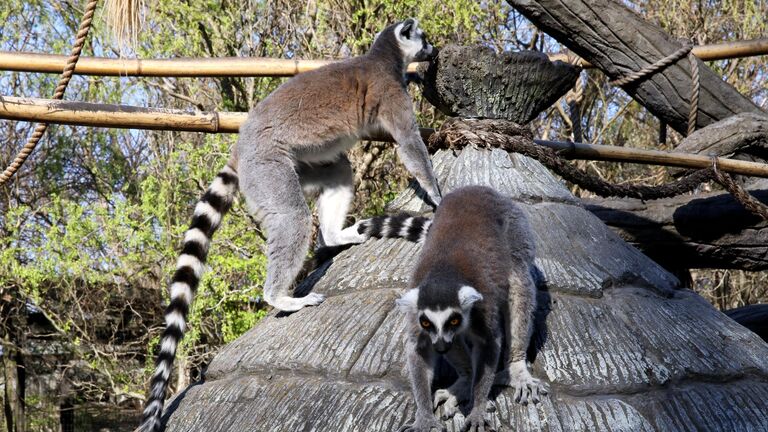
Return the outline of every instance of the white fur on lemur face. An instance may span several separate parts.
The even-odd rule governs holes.
[[[418,26],[418,21],[415,19],[408,19],[397,25],[394,31],[398,44],[404,56],[406,63],[413,61],[425,61],[430,59],[434,53],[434,49],[432,45],[427,42],[423,32]]]
[[[470,327],[470,315],[473,304],[483,299],[482,295],[472,287],[464,285],[458,290],[458,298],[453,301],[457,305],[446,307],[432,307],[424,305],[419,308],[419,289],[415,288],[410,290],[395,302],[405,312],[412,312],[418,320],[418,325],[421,332],[429,337],[435,351],[442,354],[450,350],[455,336],[461,334]]]

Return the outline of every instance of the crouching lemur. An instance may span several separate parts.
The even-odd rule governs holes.
[[[402,427],[400,431],[417,432],[445,429],[432,412],[444,403],[444,415],[450,417],[457,412],[460,404],[466,402],[473,407],[465,419],[464,430],[477,431],[493,430],[484,418],[491,388],[494,384],[514,387],[514,400],[521,403],[538,402],[547,392],[546,386],[529,372],[525,356],[531,337],[536,295],[536,289],[531,273],[534,256],[533,236],[527,218],[513,201],[486,187],[472,186],[458,189],[446,195],[431,220],[407,215],[379,217],[357,223],[358,231],[366,237],[403,237],[413,241],[423,241],[423,248],[410,281],[410,289],[395,303],[405,312],[409,328],[406,345],[407,365],[416,406],[415,422]],[[430,391],[437,356],[443,356],[457,372],[458,380],[447,389],[437,390],[433,399]]]

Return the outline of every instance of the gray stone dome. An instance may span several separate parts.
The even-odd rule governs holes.
[[[541,404],[524,406],[513,402],[509,389],[499,389],[495,411],[488,414],[503,431],[768,431],[768,344],[721,313],[689,289],[679,289],[676,278],[626,243],[583,208],[561,183],[536,161],[501,151],[468,148],[458,153],[439,151],[433,159],[444,193],[463,185],[478,184],[490,186],[520,202],[530,218],[536,235],[539,309],[531,354],[534,375],[550,383],[551,393]],[[395,431],[414,416],[414,408],[403,362],[404,318],[394,307],[394,299],[405,289],[420,247],[404,240],[373,240],[347,250],[304,280],[298,290],[312,289],[329,296],[323,304],[288,315],[271,313],[242,337],[223,348],[209,366],[203,382],[191,386],[175,398],[166,411],[167,431]],[[394,200],[393,210],[426,210],[410,188]],[[458,430],[461,418],[446,423],[450,431]]]

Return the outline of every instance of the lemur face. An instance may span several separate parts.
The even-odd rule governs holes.
[[[433,58],[437,52],[432,45],[428,43],[424,34],[423,30],[418,27],[418,21],[413,18],[409,18],[396,26],[394,31],[397,41],[406,63],[413,61],[427,61]]]
[[[428,309],[420,310],[418,314],[421,331],[429,336],[435,351],[441,354],[445,353],[451,349],[454,337],[462,332],[468,327],[469,319],[469,314],[457,308],[449,308],[438,310]]]
[[[401,309],[412,312],[417,319],[419,328],[422,333],[430,338],[433,349],[442,355],[451,349],[455,336],[460,334],[469,328],[471,310],[474,303],[482,299],[482,295],[471,286],[462,286],[458,291],[455,298],[451,299],[455,306],[435,308],[424,305],[419,305],[419,288],[411,289],[396,302]]]

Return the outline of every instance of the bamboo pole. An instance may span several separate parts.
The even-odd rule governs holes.
[[[277,77],[290,76],[332,63],[337,60],[293,60],[287,59],[224,57],[218,58],[135,59],[120,59],[96,57],[81,57],[75,70],[75,74],[88,75],[121,76],[187,77],[261,76],[273,76]],[[27,72],[60,73],[66,60],[66,56],[34,53],[23,53],[0,51],[0,70]],[[763,55],[768,55],[768,38],[693,47],[693,53],[704,61]],[[560,60],[573,63],[586,68],[593,66],[577,56],[562,54],[550,54],[550,60]],[[408,67],[409,72],[415,72],[418,63],[413,63]]]
[[[593,160],[603,161],[622,162],[696,169],[712,167],[713,158],[710,156],[687,153],[637,149],[606,145],[601,145],[571,142],[563,142],[543,140],[533,140],[538,144],[557,150],[561,156],[570,159]],[[717,157],[717,169],[729,173],[768,178],[768,164],[759,163],[726,158]]]
[[[236,112],[194,112],[179,110],[137,107],[133,106],[64,101],[46,99],[0,96],[0,118],[12,120],[29,121],[35,119],[40,122],[99,127],[183,131],[217,133],[236,133],[248,114]]]
[[[711,61],[756,56],[768,55],[768,38],[757,39],[696,46],[692,48],[692,53],[704,61]],[[559,53],[549,55],[550,60],[554,61],[559,60],[572,63],[583,68],[591,68],[595,67],[587,61],[573,54]],[[0,67],[2,63],[0,60]]]
[[[46,99],[7,97],[0,97],[0,119],[27,121],[38,121],[82,126],[220,133],[236,133],[248,114],[237,112],[201,112],[195,113],[187,111],[80,102],[61,101]],[[558,150],[563,157],[574,159],[596,160],[670,166],[685,168],[706,168],[712,165],[712,157],[685,153],[635,149],[614,146],[540,140],[534,140],[538,144]],[[717,158],[718,168],[729,173],[768,178],[768,164],[764,164],[725,158]],[[385,135],[368,135],[360,138],[392,142],[392,137]],[[421,135],[426,140],[435,130],[421,127]]]
[[[83,75],[120,76],[175,77],[229,77],[234,76],[249,77],[285,77],[316,69],[339,60],[294,60],[288,59],[231,57],[209,58],[143,59],[123,59],[96,57],[81,57],[74,73]],[[0,70],[28,72],[60,73],[67,56],[33,53],[23,53],[0,51]],[[408,72],[415,72],[419,63],[411,63],[408,68]]]

